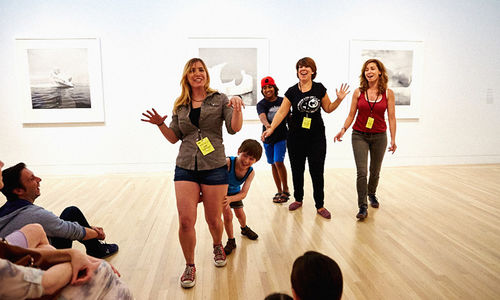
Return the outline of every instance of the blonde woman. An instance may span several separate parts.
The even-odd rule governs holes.
[[[376,194],[382,162],[387,144],[387,137],[386,133],[387,127],[384,116],[387,110],[391,140],[388,150],[393,153],[398,149],[395,142],[396,132],[395,99],[393,91],[387,88],[388,76],[385,68],[382,62],[376,59],[369,59],[363,64],[360,77],[360,87],[356,89],[353,95],[350,111],[339,133],[335,136],[334,141],[340,141],[356,116],[352,134],[352,144],[357,170],[357,190],[359,211],[356,216],[360,220],[365,219],[368,215],[367,195],[373,208],[379,208],[379,203]],[[369,179],[367,184],[368,164],[368,155],[370,155]]]
[[[234,134],[241,129],[243,120],[242,114],[243,100],[239,97],[228,97],[210,88],[210,78],[205,64],[200,58],[193,58],[186,63],[181,80],[182,93],[175,102],[173,110],[172,121],[168,127],[164,122],[167,116],[162,116],[153,109],[142,114],[147,118],[140,120],[157,125],[164,136],[169,142],[175,143],[181,139],[181,144],[177,158],[174,178],[178,212],[179,216],[179,239],[186,262],[185,270],[180,279],[181,287],[188,288],[195,286],[195,269],[194,254],[196,239],[195,225],[197,213],[197,204],[202,193],[205,216],[213,241],[214,264],[218,267],[226,266],[226,258],[222,244],[223,223],[221,219],[222,205],[228,186],[228,173],[222,135],[222,127],[224,122],[229,133]]]

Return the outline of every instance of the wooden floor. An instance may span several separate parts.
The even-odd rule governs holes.
[[[291,266],[296,257],[308,250],[315,250],[330,256],[339,263],[344,276],[344,299],[500,299],[500,165],[475,165],[467,166],[411,167],[383,168],[378,193],[381,205],[379,209],[369,208],[369,218],[360,223],[354,218],[357,211],[354,169],[327,169],[325,176],[325,205],[333,214],[332,220],[321,219],[316,213],[311,195],[311,184],[306,174],[306,197],[302,208],[294,212],[288,212],[288,205],[273,204],[271,198],[275,190],[270,170],[260,170],[244,203],[249,225],[261,236],[255,242],[236,234],[237,249],[228,258],[227,267],[217,269],[213,264],[211,240],[204,218],[201,204],[198,211],[196,259],[197,285],[186,291],[179,286],[179,278],[184,268],[184,262],[177,235],[178,223],[173,187],[172,174],[140,174],[85,177],[45,177],[41,183],[42,195],[36,203],[59,214],[65,206],[76,205],[82,209],[92,224],[104,227],[108,237],[107,241],[120,244],[120,252],[108,260],[116,266],[138,299],[262,299],[273,291],[291,294],[290,279]]]

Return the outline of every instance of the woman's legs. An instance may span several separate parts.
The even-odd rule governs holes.
[[[43,228],[40,224],[29,224],[22,227],[19,231],[25,235],[28,244],[28,248],[53,249],[56,249],[50,245],[47,237],[45,232]]]
[[[301,144],[301,141],[296,141],[289,139],[287,143],[292,174],[292,178],[294,190],[294,197],[296,202],[302,202],[304,195],[304,179],[305,163],[306,157],[305,150]]]
[[[369,144],[366,139],[367,139],[364,135],[353,132],[352,137],[352,146],[356,165],[357,169],[357,179],[356,183],[358,198],[358,208],[367,207],[367,164],[368,158]]]
[[[224,226],[227,235],[229,239],[230,239],[234,238],[233,223],[232,224],[233,214],[230,206],[227,206],[223,208]]]
[[[368,195],[375,195],[379,180],[379,176],[383,159],[384,157],[387,145],[387,134],[380,134],[372,136],[370,146],[370,172],[368,184]]]
[[[210,232],[212,236],[214,246],[215,245],[221,244],[222,238],[223,228],[222,219],[221,221],[222,203],[224,198],[227,193],[228,184],[218,185],[206,185],[202,184],[201,189],[203,196],[203,200],[205,215],[205,219],[209,227]]]
[[[186,264],[194,264],[194,251],[196,243],[196,237],[195,226],[197,214],[197,206],[200,195],[200,186],[198,183],[189,181],[175,181],[175,188],[179,221],[179,239],[186,262]],[[208,200],[204,195],[203,200],[204,202]]]
[[[323,139],[316,141],[311,145],[310,145],[307,157],[308,161],[309,168],[309,172],[312,180],[313,188],[313,197],[315,202],[315,206],[318,210],[324,207],[324,168],[326,153],[326,139]]]

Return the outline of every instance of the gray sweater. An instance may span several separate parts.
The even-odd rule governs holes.
[[[39,223],[44,229],[48,237],[53,237],[64,238],[72,240],[82,240],[86,234],[85,228],[76,222],[64,221],[51,212],[37,205],[27,205],[16,210],[7,215],[0,217],[0,237],[4,237],[28,224],[35,223]]]

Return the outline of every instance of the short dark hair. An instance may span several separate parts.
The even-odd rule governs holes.
[[[244,152],[256,159],[256,161],[260,160],[260,159],[262,155],[262,147],[259,142],[253,139],[246,139],[240,146],[237,151],[241,153]]]
[[[22,162],[21,162],[13,166],[2,171],[4,186],[1,191],[6,197],[8,202],[9,201],[18,199],[17,195],[13,193],[13,190],[17,188],[25,189],[21,181],[21,174],[22,170],[26,168],[26,165]]]
[[[290,296],[286,294],[280,293],[274,293],[269,295],[263,300],[292,300],[294,299]]]
[[[309,67],[311,68],[313,73],[311,79],[314,80],[317,74],[317,68],[315,62],[312,58],[308,57],[304,57],[304,58],[299,59],[296,64],[296,71],[298,72],[299,67],[301,66],[305,67]],[[297,76],[298,78],[298,74],[296,74]]]
[[[342,295],[343,285],[343,280],[342,273],[337,263],[329,257],[320,253],[313,251],[309,251],[296,259],[293,265],[291,276],[291,281],[292,287],[301,300],[320,299],[340,299]]]

